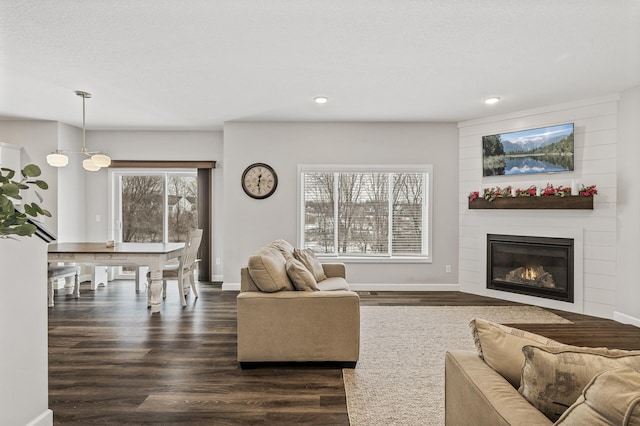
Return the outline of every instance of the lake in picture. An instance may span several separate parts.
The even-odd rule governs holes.
[[[562,165],[563,161],[562,157],[550,159],[546,157],[533,157],[529,156],[523,157],[517,157],[505,156],[506,164],[504,171],[505,175],[529,174],[534,173],[543,173],[569,171],[573,169],[573,156],[564,158],[565,163],[570,162],[571,165],[568,164]]]

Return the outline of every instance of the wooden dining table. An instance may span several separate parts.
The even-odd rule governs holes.
[[[104,266],[148,266],[150,274],[150,282],[148,292],[148,307],[153,312],[159,312],[162,301],[162,271],[167,262],[180,256],[183,251],[184,243],[116,243],[113,247],[109,247],[103,242],[69,242],[63,243],[48,244],[48,262],[75,263]]]

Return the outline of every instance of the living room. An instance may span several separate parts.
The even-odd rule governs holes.
[[[381,86],[380,105],[374,105],[371,86],[350,94],[346,87],[359,88],[356,70],[340,71],[340,79],[351,78],[333,88],[302,88],[297,78],[281,82],[267,78],[265,85],[292,86],[301,97],[288,103],[274,100],[272,110],[258,111],[255,107],[219,113],[219,122],[165,125],[172,113],[155,109],[153,96],[142,98],[141,93],[121,94],[142,81],[142,69],[127,86],[117,88],[99,80],[98,66],[71,73],[64,82],[41,81],[44,71],[34,68],[34,59],[24,59],[24,68],[13,66],[33,80],[10,80],[1,104],[0,141],[24,147],[32,161],[42,166],[44,180],[51,183],[43,202],[54,215],[45,224],[62,241],[106,241],[112,239],[109,170],[87,173],[72,157],[68,167],[60,170],[46,166],[45,156],[56,149],[76,150],[84,143],[78,101],[73,91],[81,89],[93,92],[93,98],[87,101],[87,145],[120,160],[216,160],[212,179],[211,282],[222,282],[222,291],[238,291],[241,268],[254,250],[279,237],[299,244],[299,166],[307,164],[429,164],[433,166],[431,261],[407,263],[348,263],[349,285],[356,291],[456,291],[598,317],[640,327],[640,298],[635,261],[640,230],[637,221],[640,204],[633,191],[640,177],[637,164],[640,107],[640,66],[637,23],[640,11],[637,2],[622,2],[615,7],[596,0],[587,7],[566,5],[520,11],[501,2],[493,2],[494,12],[532,28],[551,16],[564,13],[563,20],[580,23],[573,33],[587,32],[572,55],[570,42],[525,48],[497,45],[494,33],[482,36],[483,44],[435,50],[444,57],[460,51],[459,59],[446,63],[452,69],[467,68],[475,77],[476,90],[455,81],[445,86],[464,108],[457,111],[450,100],[433,101],[446,95],[427,81],[446,81],[448,70],[430,71],[421,77],[406,73],[424,85],[399,92],[404,102],[429,103],[429,107],[407,110],[390,100],[409,63],[400,54],[387,51],[388,61],[399,63],[372,80]],[[486,233],[524,233],[548,236],[568,236],[579,241],[575,303],[569,304],[492,290],[485,288]],[[573,122],[576,130],[576,166],[573,172],[550,175],[482,178],[481,139],[483,135],[542,127]],[[482,211],[468,209],[468,195],[480,187],[568,185],[573,181],[598,187],[593,210]],[[536,72],[524,75],[525,67],[500,72],[504,86],[491,75],[495,70],[477,56],[499,58],[499,51],[523,61],[529,54],[539,58],[550,55],[542,47],[554,51],[554,61],[571,68],[554,82],[554,77],[535,78]],[[266,162],[278,172],[278,190],[266,200],[248,198],[240,187],[240,176],[249,163]],[[356,10],[386,28],[382,33],[403,41],[388,47],[410,44],[400,27],[412,10],[393,10],[392,5],[364,13],[370,6],[362,2],[343,12],[356,23]],[[431,1],[433,9],[412,5],[432,25],[458,14],[465,25],[475,20],[461,7]],[[342,119],[336,117],[335,105],[361,95],[362,103]],[[312,12],[339,21],[339,15],[307,6],[304,12],[291,12],[295,18],[320,25],[306,14]],[[261,85],[260,77],[245,72],[246,86],[236,82],[235,93],[256,91]],[[99,121],[111,113],[103,103],[127,103],[124,113],[111,123]],[[208,106],[195,97],[177,102],[186,111],[197,104],[201,116]],[[330,101],[323,106],[312,103],[316,91],[325,91]],[[454,24],[441,24],[449,33],[436,39],[443,45],[452,39]],[[66,53],[64,45],[56,51],[67,64],[82,59]],[[503,100],[493,107],[482,104],[484,96],[501,95]],[[395,30],[383,26],[386,13],[397,19]],[[59,103],[60,116],[36,105]],[[36,89],[25,101],[20,91],[33,82]],[[74,8],[65,4],[55,22],[61,22]],[[492,12],[475,5],[476,16],[487,18]],[[594,29],[599,19],[606,19],[608,31]],[[10,51],[20,64],[19,42]],[[110,61],[105,57],[86,57],[87,62]],[[171,63],[171,69],[190,68],[190,64]],[[555,93],[546,93],[544,84],[553,82]],[[358,62],[375,70],[376,60]],[[421,60],[416,67],[430,67],[432,60]],[[244,61],[242,71],[257,65],[252,61]],[[387,114],[386,105],[394,103],[397,112]],[[458,114],[449,119],[444,112],[450,107]],[[314,58],[306,53],[299,62],[307,64]],[[50,28],[43,16],[36,14],[43,28]],[[220,81],[230,78],[229,71],[216,75]],[[233,95],[222,100],[235,109]],[[161,68],[154,62],[144,65],[146,70]],[[602,39],[620,44],[603,47]],[[244,102],[259,101],[242,93]],[[420,47],[402,53],[418,55]],[[465,32],[467,43],[473,40],[472,32]],[[347,62],[349,50],[345,49],[341,62]],[[95,15],[112,9],[104,5]],[[149,115],[160,117],[152,126]],[[309,79],[325,79],[312,73]],[[590,51],[595,58],[583,59]],[[255,58],[266,59],[254,50]],[[185,91],[197,92],[191,85]]]

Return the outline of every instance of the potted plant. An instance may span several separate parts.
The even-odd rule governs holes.
[[[32,179],[40,176],[41,172],[40,168],[34,164],[29,164],[23,168],[21,172],[22,178],[19,180],[14,180],[17,174],[14,170],[7,168],[0,168],[0,239],[7,238],[13,238],[12,235],[23,236],[32,236],[36,231],[38,227],[28,221],[30,217],[37,218],[39,215],[44,216],[51,217],[51,213],[43,208],[35,202],[20,204],[16,207],[13,200],[23,200],[24,191],[30,190],[36,187],[44,190],[48,189],[47,183],[42,180]],[[41,196],[36,191],[33,191],[40,203],[43,201]]]

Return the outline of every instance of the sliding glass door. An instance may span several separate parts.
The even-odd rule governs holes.
[[[114,172],[114,236],[117,242],[182,242],[186,241],[188,233],[198,227],[198,182],[196,170],[167,171],[151,171],[146,169],[141,171],[124,171]],[[122,272],[126,274],[130,272],[125,268]]]
[[[197,212],[198,193],[196,172],[191,173],[168,173],[137,175],[125,174],[120,175],[119,195],[121,200],[121,205],[117,222],[121,231],[119,240],[123,242],[185,242],[189,231],[197,228],[198,221]]]

